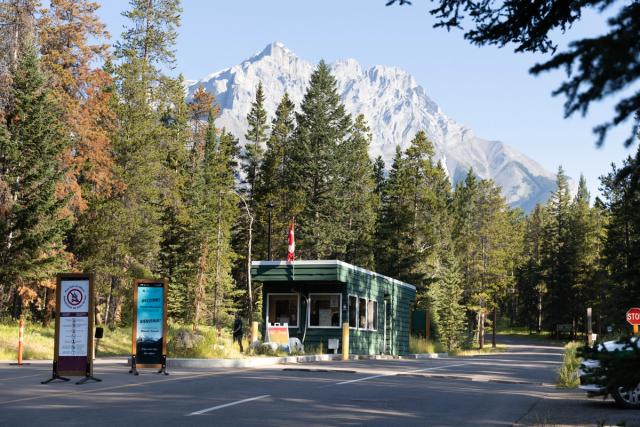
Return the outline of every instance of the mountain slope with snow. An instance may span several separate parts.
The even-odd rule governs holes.
[[[339,92],[348,112],[353,115],[364,114],[374,135],[370,153],[373,158],[380,154],[389,166],[397,144],[406,149],[417,131],[424,130],[435,146],[437,158],[443,161],[453,182],[463,179],[470,167],[482,178],[491,178],[500,186],[509,204],[529,211],[539,202],[545,202],[555,187],[555,175],[531,159],[502,142],[483,139],[474,135],[473,131],[448,117],[409,73],[397,68],[379,65],[364,69],[353,58],[329,64],[337,80]],[[272,43],[262,51],[238,65],[209,75],[198,81],[188,81],[189,97],[200,86],[214,94],[222,110],[218,125],[228,129],[243,141],[246,130],[246,116],[250,109],[258,82],[262,82],[265,94],[265,107],[271,118],[285,90],[296,105],[300,105],[315,65],[299,58],[280,43]]]

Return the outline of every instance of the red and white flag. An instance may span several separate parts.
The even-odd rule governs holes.
[[[295,218],[293,218],[290,224],[288,234],[288,245],[287,258],[287,262],[290,262],[295,260],[295,239],[294,232]]]

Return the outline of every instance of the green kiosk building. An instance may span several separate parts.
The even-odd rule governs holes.
[[[343,323],[348,322],[350,327],[349,350],[350,354],[371,355],[377,354],[402,355],[409,353],[410,315],[411,307],[416,297],[416,288],[411,285],[338,260],[327,260],[307,261],[302,260],[293,262],[275,261],[256,261],[252,263],[252,280],[263,283],[263,324],[288,324],[289,336],[299,338],[307,349],[321,347],[326,350],[337,340],[341,341]]]

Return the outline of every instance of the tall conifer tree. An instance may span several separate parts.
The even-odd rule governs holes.
[[[352,123],[351,118],[346,112],[338,94],[336,81],[325,62],[321,61],[312,74],[309,85],[301,106],[301,112],[296,115],[297,127],[295,142],[292,152],[290,188],[294,189],[293,211],[297,220],[296,240],[298,257],[311,259],[335,258],[340,251],[336,244],[346,231],[344,224],[335,222],[334,218],[339,217],[341,208],[338,195],[339,164],[341,160],[337,155],[339,146],[348,139]]]
[[[66,266],[64,238],[70,224],[61,214],[68,201],[56,191],[61,184],[64,171],[60,162],[61,156],[67,142],[58,109],[52,102],[34,45],[24,40],[12,79],[13,85],[13,105],[3,118],[3,122],[0,126],[0,170],[3,181],[2,208],[0,215],[0,239],[0,274],[3,292],[13,300],[13,316],[19,315],[22,302],[27,303],[39,299],[46,301],[47,290],[41,286]]]

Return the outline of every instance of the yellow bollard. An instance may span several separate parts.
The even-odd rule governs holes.
[[[640,325],[635,324],[637,325],[633,325],[633,335],[638,335],[638,326]]]
[[[257,341],[258,341],[259,332],[258,331],[259,327],[259,323],[257,321],[253,321],[251,325],[251,344],[252,344]]]
[[[343,323],[342,332],[342,360],[344,361],[349,360],[349,323]]]

